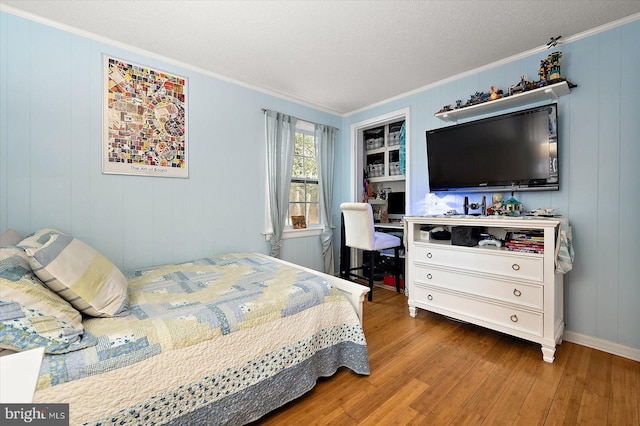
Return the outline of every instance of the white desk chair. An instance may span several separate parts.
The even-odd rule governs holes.
[[[400,275],[401,271],[399,253],[402,243],[401,238],[382,232],[375,232],[372,206],[368,203],[342,203],[340,207],[342,211],[344,224],[344,238],[346,246],[364,251],[363,260],[363,265],[352,268],[348,264],[342,265],[340,273],[342,278],[348,279],[355,277],[368,280],[370,291],[367,300],[372,301],[375,262],[376,251],[394,248],[394,274],[396,282],[396,290],[400,292]],[[359,275],[351,271],[362,270],[363,275]],[[364,262],[368,256],[368,263],[365,267]]]

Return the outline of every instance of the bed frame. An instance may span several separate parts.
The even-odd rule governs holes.
[[[305,271],[322,277],[334,287],[342,291],[348,299],[355,309],[362,326],[363,310],[364,297],[369,293],[370,289],[368,287],[331,275],[324,273],[296,264],[259,253],[253,253],[259,256]]]

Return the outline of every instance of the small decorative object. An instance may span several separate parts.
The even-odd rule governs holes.
[[[494,193],[492,196],[492,207],[496,210],[501,210],[503,205],[504,199],[504,197],[502,193]]]
[[[464,213],[465,215],[469,214],[469,210],[476,210],[480,209],[482,215],[486,215],[487,211],[486,210],[486,196],[482,195],[481,203],[469,203],[469,199],[465,195],[463,209],[464,209]]]
[[[438,112],[439,113],[447,112],[452,110],[451,106],[450,104],[442,107]]]
[[[504,202],[505,210],[511,215],[519,215],[520,212],[522,212],[522,203],[521,203],[512,196],[510,199]]]
[[[522,75],[519,83],[515,85],[510,87],[510,93],[513,94],[521,93],[531,89],[531,87],[535,87],[535,83],[525,80],[524,75]]]
[[[491,86],[490,97],[489,95],[489,100],[494,100],[502,98],[504,93],[502,89],[495,89],[494,86]]]
[[[561,69],[560,60],[562,56],[562,52],[555,52],[550,54],[548,58],[549,68],[548,78],[549,82],[554,82],[561,79]]]
[[[291,218],[293,229],[302,229],[306,228],[306,223],[305,216],[303,215],[292,215]]]
[[[458,99],[457,101],[456,99],[456,106],[455,108],[457,109],[462,107],[462,100]]]
[[[547,44],[547,48],[549,49],[556,46],[558,44],[558,40],[563,36],[559,35],[561,36],[554,37],[550,37],[550,41]]]
[[[538,74],[539,74],[540,79],[538,83],[539,86],[541,87],[547,84],[547,77],[549,73],[549,62],[548,58],[541,60],[540,66]]]
[[[490,95],[490,100],[495,100],[499,98],[499,96],[494,87],[495,86],[491,86]]]

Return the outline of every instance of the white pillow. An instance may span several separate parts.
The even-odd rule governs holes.
[[[71,304],[83,314],[96,317],[105,317],[124,316],[129,314],[128,283],[121,271],[109,260],[90,246],[79,240],[63,234],[52,234],[47,242],[39,248],[27,248],[26,251],[29,256],[29,262],[33,271],[42,281],[45,285]]]
[[[39,248],[43,245],[49,240],[52,235],[60,234],[67,235],[62,232],[55,229],[49,228],[42,228],[33,233],[29,235],[18,243],[16,245],[22,249],[35,248]]]

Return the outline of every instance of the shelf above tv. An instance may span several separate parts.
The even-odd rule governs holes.
[[[479,104],[440,113],[433,114],[438,118],[444,121],[455,122],[462,119],[506,109],[525,105],[545,100],[556,101],[559,97],[570,93],[569,83],[566,81],[558,83],[491,101],[489,101]]]

